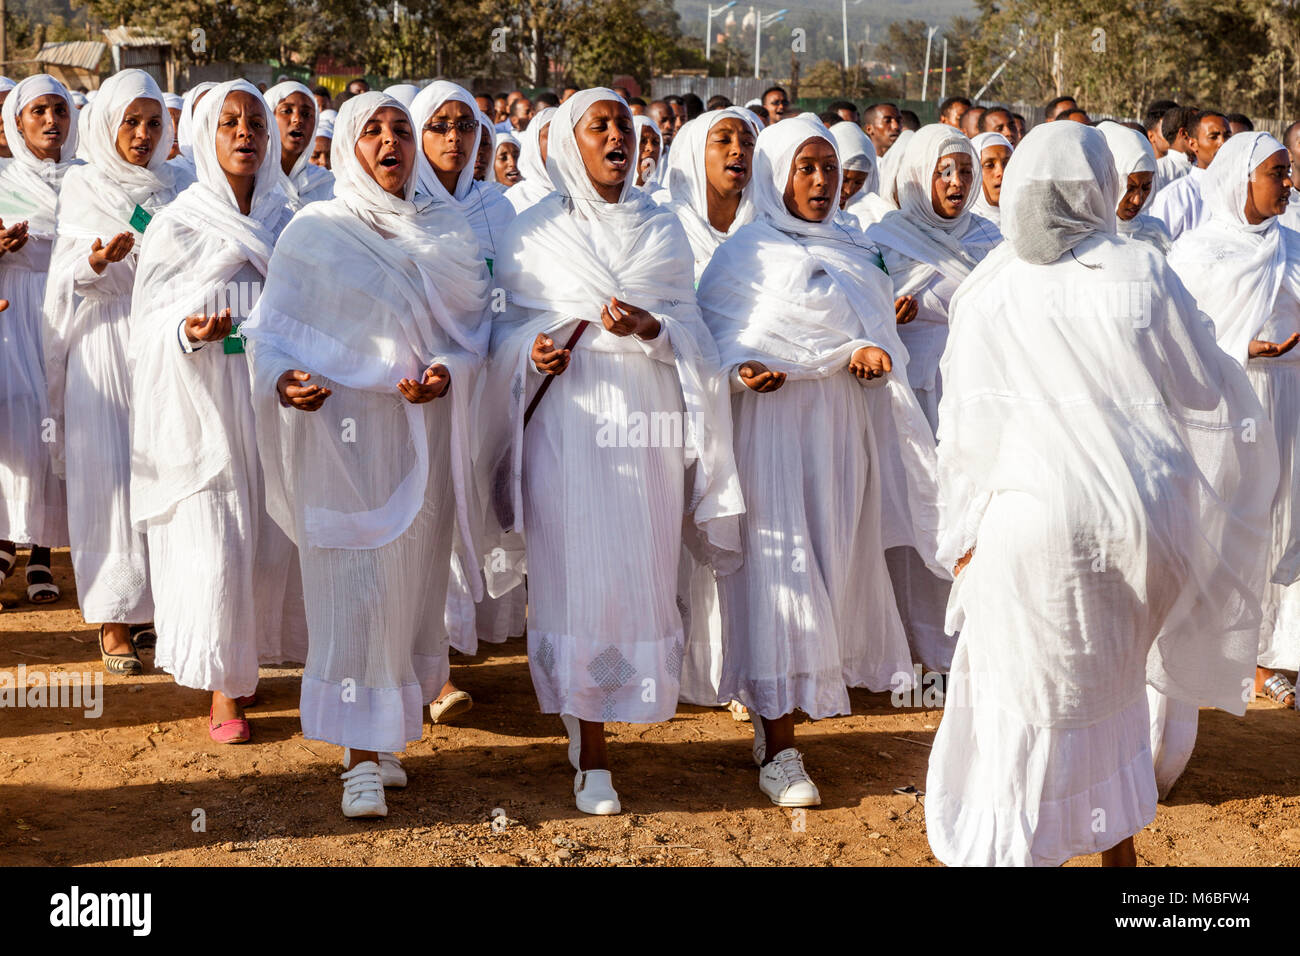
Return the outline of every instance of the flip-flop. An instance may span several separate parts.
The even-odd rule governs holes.
[[[30,603],[39,605],[53,603],[59,600],[61,596],[61,591],[53,581],[53,576],[49,567],[41,564],[33,564],[29,562],[26,568],[26,573],[28,581],[26,592],[27,599]],[[49,582],[31,582],[32,571],[42,572],[50,577]]]

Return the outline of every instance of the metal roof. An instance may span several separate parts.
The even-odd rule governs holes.
[[[71,41],[63,42],[46,43],[35,56],[36,62],[83,69],[93,71],[97,69],[105,48],[105,44],[97,41]]]
[[[141,35],[134,32],[134,28],[127,26],[118,26],[102,31],[109,43],[115,46],[134,47],[171,46],[170,41],[165,37]]]

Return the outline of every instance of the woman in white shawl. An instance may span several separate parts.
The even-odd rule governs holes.
[[[441,618],[454,535],[473,556],[468,406],[473,370],[486,353],[490,331],[487,315],[488,273],[471,230],[455,204],[444,197],[419,202],[416,185],[430,174],[419,147],[418,126],[397,99],[372,91],[348,100],[340,111],[331,162],[336,175],[334,202],[314,203],[295,216],[275,246],[264,292],[244,328],[251,345],[254,403],[270,513],[299,546],[311,642],[302,683],[301,716],[304,736],[345,747],[343,813],[350,817],[386,816],[383,786],[404,786],[407,777],[394,753],[422,736],[422,710],[448,678],[447,642]]]
[[[312,154],[309,161],[313,165],[330,170],[330,153],[335,121],[337,117],[337,111],[329,109],[320,112],[317,122],[316,133]]]
[[[1006,137],[996,132],[986,132],[971,138],[971,144],[979,160],[979,182],[971,208],[973,214],[989,221],[996,227],[1000,227],[1000,214],[999,199],[1006,166],[1012,155],[1014,147]]]
[[[518,170],[523,179],[508,189],[506,196],[519,214],[547,196],[554,188],[548,170],[548,153],[549,125],[555,113],[555,108],[548,108],[537,112],[525,130],[518,134],[520,149],[518,160]]]
[[[173,93],[163,93],[164,101],[170,121],[170,126],[172,133],[172,145],[165,159],[169,161],[180,153],[177,135],[181,113],[184,106],[184,100],[181,95]]]
[[[876,250],[859,229],[838,222],[841,171],[832,135],[818,120],[795,116],[759,133],[752,193],[759,217],[720,246],[700,281],[699,302],[732,383],[735,451],[746,507],[742,520],[743,568],[718,575],[724,639],[720,696],[741,701],[751,712],[760,789],[778,806],[815,806],[821,799],[795,747],[794,710],[816,719],[850,712],[848,686],[901,690],[910,681],[911,661],[884,557],[890,537],[933,554],[937,524],[934,439],[905,377],[907,354],[898,338],[892,288]]]
[[[1279,670],[1296,670],[1300,663],[1300,537],[1300,349],[1300,234],[1281,227],[1277,218],[1287,207],[1291,185],[1289,156],[1284,146],[1266,132],[1247,132],[1235,135],[1220,148],[1202,178],[1202,191],[1211,212],[1209,222],[1179,237],[1169,253],[1169,262],[1215,326],[1220,346],[1244,368],[1264,407],[1279,447],[1282,478],[1272,499],[1272,534],[1268,554],[1269,583],[1264,589],[1255,692],[1287,706],[1296,704],[1296,690]]]
[[[106,79],[80,130],[89,163],[72,168],[64,178],[46,298],[46,356],[51,412],[60,429],[67,485],[69,534],[80,609],[88,622],[100,622],[100,651],[107,669],[116,674],[140,674],[143,669],[132,640],[153,617],[145,536],[131,526],[129,502],[130,465],[130,383],[127,369],[131,302],[139,244],[152,217],[175,197],[168,161],[173,126],[156,83],[146,72],[129,68]]]
[[[156,662],[182,685],[212,692],[208,734],[216,743],[242,743],[251,736],[242,708],[254,701],[260,663],[304,660],[306,630],[296,549],[267,513],[256,444],[249,369],[236,325],[248,315],[260,291],[275,240],[292,214],[281,188],[277,126],[258,90],[244,80],[217,84],[193,111],[193,153],[198,179],[152,219],[140,249],[131,312],[132,458],[130,501],[133,524],[146,533],[157,630]]]
[[[883,218],[886,214],[899,208],[896,190],[897,177],[908,143],[916,134],[914,130],[903,130],[885,155],[877,160],[878,178],[876,191],[863,188],[845,210],[857,219],[861,227],[866,229]]]
[[[65,87],[50,75],[38,74],[23,80],[8,94],[0,111],[13,158],[0,172],[0,295],[10,305],[0,318],[5,333],[0,340],[0,581],[15,568],[17,543],[31,546],[26,572],[28,601],[40,604],[58,601],[60,594],[50,571],[50,547],[67,544],[67,521],[64,482],[56,475],[51,432],[44,356],[43,308],[56,224],[56,207],[64,176],[78,161],[73,158],[77,149],[76,110]]]
[[[879,193],[879,171],[874,146],[863,130],[855,122],[843,121],[828,127],[840,156],[842,181],[839,208],[858,219],[852,207],[862,196]]]
[[[1153,148],[1145,135],[1115,122],[1105,121],[1097,126],[1105,138],[1113,158],[1122,188],[1122,194],[1117,209],[1117,222],[1119,234],[1148,242],[1163,254],[1169,251],[1171,240],[1167,229],[1162,221],[1142,212],[1148,205],[1153,192],[1152,184],[1155,177],[1157,163]]]
[[[489,165],[486,180],[495,184],[504,191],[523,180],[518,165],[521,149],[520,141],[511,133],[495,133],[495,141],[492,161]]]
[[[907,375],[933,430],[938,428],[937,411],[941,393],[939,366],[946,342],[948,303],[960,283],[1002,237],[990,223],[971,215],[970,207],[979,185],[979,161],[970,140],[954,127],[936,124],[922,128],[901,147],[897,142],[886,155],[887,162],[901,148],[905,150],[897,168],[895,189],[899,205],[866,231],[879,246],[897,296],[914,300],[913,318],[898,330],[909,355]],[[944,614],[950,585],[929,572],[922,555],[904,549],[888,555],[895,588],[915,661],[932,671],[946,673],[956,639],[945,633]]]
[[[670,195],[663,183],[662,171],[663,165],[662,134],[653,118],[647,115],[636,115],[634,119],[636,134],[634,154],[637,158],[636,186],[652,197],[656,202],[663,203],[670,201]]]
[[[315,146],[317,124],[316,101],[307,86],[295,81],[284,81],[268,89],[264,97],[277,122],[281,146],[280,166],[284,177],[280,185],[289,199],[291,207],[297,210],[309,203],[332,198],[334,176],[330,170],[311,163],[310,158]]]
[[[174,180],[178,194],[196,180],[196,172],[192,139],[193,114],[198,102],[218,84],[209,80],[195,85],[184,94],[180,116],[177,125],[176,135],[179,154],[169,160],[174,171]]]
[[[940,560],[957,574],[949,619],[960,631],[943,718],[931,752],[925,806],[928,837],[936,858],[949,865],[1058,865],[1072,857],[1101,851],[1103,865],[1136,864],[1132,836],[1155,818],[1157,800],[1144,683],[1182,700],[1243,714],[1258,625],[1257,587],[1263,572],[1268,503],[1278,472],[1272,435],[1242,436],[1242,421],[1259,421],[1262,410],[1241,370],[1218,348],[1195,303],[1154,248],[1115,235],[1119,180],[1101,132],[1068,121],[1037,126],[1021,142],[1004,180],[1000,206],[1006,241],[973,272],[952,303],[952,334],[942,362],[945,387],[939,418]]]
[[[0,121],[0,170],[10,161],[13,155],[3,129],[3,123]],[[0,108],[4,100],[17,85],[15,81],[5,76],[0,76]]]
[[[505,454],[493,489],[495,514],[504,526],[525,532],[528,565],[530,670],[543,712],[561,714],[569,733],[578,809],[590,813],[616,813],[621,809],[609,775],[603,728],[606,721],[649,723],[668,719],[675,712],[683,650],[683,624],[675,599],[680,546],[686,530],[700,557],[726,570],[739,561],[737,516],[743,508],[732,458],[729,422],[715,349],[696,309],[689,243],[675,215],[635,188],[634,125],[626,102],[610,89],[591,89],[572,95],[553,115],[547,165],[557,190],[517,218],[509,229],[498,279],[511,303],[493,323],[494,363],[500,379],[490,394],[508,408],[486,420],[506,423]]]

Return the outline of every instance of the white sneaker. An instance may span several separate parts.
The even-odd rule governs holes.
[[[342,808],[345,816],[351,818],[386,817],[387,812],[380,767],[375,761],[365,761],[340,775],[344,785]]]
[[[431,721],[435,724],[446,724],[468,712],[474,706],[470,693],[460,690],[456,690],[428,704]]]
[[[754,732],[753,751],[754,760],[757,766],[762,767],[765,756],[765,735],[763,722],[761,716],[755,713],[751,721]]]
[[[760,767],[759,781],[760,789],[779,807],[804,807],[820,805],[821,801],[819,791],[808,775],[803,765],[801,754],[795,748],[787,748],[776,755],[767,765]]]
[[[394,753],[382,752],[378,753],[380,771],[383,784],[385,788],[403,788],[407,786],[408,780],[407,775],[398,758]],[[349,748],[345,748],[343,754],[343,765],[345,769],[351,762],[351,753]]]
[[[569,736],[567,756],[569,761],[575,770],[580,770],[581,741],[579,719],[572,715],[561,713],[560,717]]]
[[[622,812],[617,792],[613,789],[611,775],[608,770],[599,770],[583,771],[579,770],[575,777],[574,790],[577,808],[585,813],[597,815],[612,815]]]

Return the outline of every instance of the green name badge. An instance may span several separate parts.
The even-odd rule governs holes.
[[[231,331],[223,340],[223,352],[228,355],[233,354],[243,354],[245,351],[245,339],[242,334],[238,332],[238,325],[232,325]]]
[[[494,275],[494,260],[491,258],[486,258],[485,260],[489,270],[490,277]]]
[[[136,205],[132,215],[129,221],[129,225],[138,232],[143,233],[152,219],[152,215],[139,205]]]

